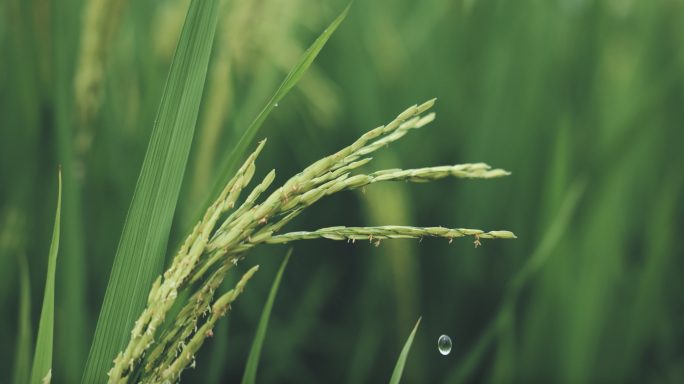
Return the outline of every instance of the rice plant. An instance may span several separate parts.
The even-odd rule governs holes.
[[[148,3],[123,0],[8,0],[0,3],[0,327],[0,383],[133,383],[176,382],[309,383],[432,382],[446,384],[556,382],[565,383],[680,382],[684,374],[680,298],[682,190],[682,25],[683,3],[671,0],[443,1],[373,0],[349,5],[348,0],[162,0]],[[439,335],[451,337],[446,355]]]
[[[493,169],[483,163],[404,170],[392,169],[350,176],[351,172],[372,160],[367,155],[403,137],[411,130],[421,128],[435,119],[434,112],[420,116],[434,105],[434,99],[407,109],[386,125],[371,130],[347,147],[314,163],[275,190],[261,203],[256,202],[276,178],[272,170],[240,205],[236,206],[240,195],[255,174],[255,161],[267,142],[265,138],[228,183],[192,231],[167,270],[155,280],[125,348],[119,352],[107,374],[109,383],[142,382],[178,382],[183,369],[195,366],[195,355],[207,337],[213,336],[214,326],[240,294],[259,266],[249,269],[235,287],[214,301],[214,295],[230,269],[257,245],[285,243],[296,240],[321,238],[352,241],[367,239],[378,247],[382,239],[414,239],[426,237],[443,237],[452,241],[454,237],[473,236],[476,248],[482,239],[513,238],[512,232],[434,227],[422,228],[401,226],[324,228],[311,232],[276,233],[304,210],[325,196],[345,190],[359,189],[383,181],[427,182],[448,177],[489,179],[509,175],[505,170]],[[91,351],[82,382],[100,382],[102,369],[122,338],[121,331],[140,308],[144,283],[163,259],[164,240],[168,235],[199,108],[218,12],[218,0],[193,0],[190,4],[148,149],[116,257]],[[99,109],[103,45],[98,39],[103,34],[93,31],[94,40],[84,35],[82,55],[78,65],[82,69],[75,83],[81,127],[88,128]],[[58,207],[46,292],[31,382],[51,382],[55,263],[59,238],[60,204]],[[348,12],[348,6],[302,57],[276,94],[246,132],[224,168],[229,172],[267,116],[281,98],[298,82],[317,54]],[[270,311],[280,277],[289,257],[288,253],[263,315],[243,381],[253,382]],[[89,1],[84,23],[86,31],[99,28],[95,21],[103,19],[107,4]],[[195,290],[161,334],[157,335],[180,293],[191,288]],[[392,382],[399,381],[416,326],[393,375]],[[76,136],[83,145],[81,154],[86,153],[90,134],[86,128]],[[200,321],[207,313],[211,314],[205,322]]]
[[[487,164],[474,164],[403,170],[394,169],[350,176],[351,171],[372,159],[363,157],[405,136],[410,130],[420,128],[433,120],[434,114],[420,115],[434,105],[434,99],[419,106],[415,105],[400,114],[390,123],[367,132],[351,145],[314,163],[276,189],[261,203],[256,203],[259,196],[269,188],[275,177],[275,171],[271,171],[260,184],[256,186],[238,208],[235,203],[254,175],[256,158],[267,143],[264,139],[225,187],[218,199],[208,208],[202,220],[196,225],[166,272],[155,281],[149,293],[147,306],[131,331],[131,339],[126,348],[118,354],[108,375],[110,383],[126,383],[144,357],[144,371],[141,375],[142,383],[175,382],[188,365],[194,366],[195,354],[212,331],[217,318],[223,315],[258,267],[249,270],[234,289],[222,296],[212,305],[214,294],[230,269],[246,256],[250,250],[261,243],[274,244],[306,239],[325,238],[335,240],[367,240],[379,246],[382,239],[421,239],[425,236],[447,238],[451,242],[454,237],[473,236],[475,245],[480,245],[479,239],[510,238],[516,237],[509,231],[485,231],[472,229],[424,228],[394,226],[361,228],[333,227],[310,232],[293,232],[275,236],[284,226],[303,211],[324,197],[341,191],[361,188],[377,182],[386,181],[426,182],[450,176],[462,178],[494,178],[510,174],[502,169],[491,169]],[[201,286],[191,296],[163,334],[155,339],[156,330],[160,327],[181,291],[201,280]],[[217,221],[234,209],[216,230]],[[200,318],[210,312],[209,320],[202,324]]]

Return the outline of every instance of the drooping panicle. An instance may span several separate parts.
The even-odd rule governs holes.
[[[407,135],[410,130],[420,128],[433,121],[436,114],[420,115],[434,105],[434,99],[419,105],[411,106],[386,125],[370,130],[350,145],[329,156],[320,159],[273,190],[261,203],[256,202],[275,180],[275,171],[271,171],[251,192],[242,204],[227,217],[215,232],[214,227],[223,214],[234,208],[241,192],[255,175],[255,161],[265,144],[264,139],[226,186],[216,202],[208,208],[202,220],[197,224],[167,271],[154,282],[150,291],[147,307],[135,325],[129,345],[117,358],[110,374],[110,383],[126,382],[143,354],[153,345],[147,356],[141,379],[143,383],[177,381],[181,370],[194,363],[194,355],[206,338],[211,336],[214,324],[235,299],[257,267],[246,273],[236,287],[211,304],[215,292],[230,269],[254,247],[261,243],[275,244],[298,240],[325,238],[335,240],[350,240],[365,239],[373,241],[377,247],[383,239],[439,237],[451,240],[456,237],[473,236],[476,246],[480,244],[479,239],[516,238],[510,231],[489,231],[432,227],[423,228],[400,226],[366,227],[330,227],[311,232],[293,232],[280,235],[274,235],[305,209],[329,195],[340,191],[362,188],[377,182],[392,181],[428,182],[448,177],[488,179],[510,175],[506,170],[492,169],[486,164],[479,163],[411,169],[389,169],[366,174],[351,175],[352,171],[368,163],[372,158],[361,158]],[[181,290],[201,280],[200,287],[188,300],[158,340],[154,339],[156,329],[164,319]],[[201,324],[201,317],[210,313],[208,320]]]

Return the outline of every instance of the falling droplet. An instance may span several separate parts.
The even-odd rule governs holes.
[[[276,103],[275,106],[276,107],[279,105]]]
[[[443,335],[439,337],[438,342],[438,348],[441,354],[443,355],[447,355],[451,352],[452,342],[449,336],[445,335]]]

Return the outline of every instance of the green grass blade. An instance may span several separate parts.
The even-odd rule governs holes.
[[[173,60],[145,158],[119,244],[82,382],[86,384],[106,382],[106,374],[118,352],[122,350],[130,337],[130,332],[136,319],[144,308],[151,283],[161,273],[172,220],[186,164],[202,94],[217,19],[219,0],[193,0],[190,4]]]
[[[30,280],[28,262],[26,255],[22,253],[19,258],[20,304],[19,303],[18,340],[15,355],[15,364],[13,376],[13,383],[20,384],[28,383],[30,377],[31,369],[32,328],[31,323],[31,297]]]
[[[60,226],[61,200],[62,190],[61,169],[60,168],[59,179],[59,189],[57,210],[52,240],[49,253],[48,264],[48,272],[40,320],[35,352],[31,374],[30,384],[44,384],[43,379],[51,376],[54,326],[54,303],[56,260],[59,246]],[[45,383],[50,383],[48,379]]]
[[[352,1],[342,13],[337,18],[317,39],[307,50],[283,82],[280,87],[272,98],[245,132],[239,142],[226,159],[220,168],[217,179],[212,189],[206,199],[202,207],[209,206],[217,197],[233,175],[246,150],[261,126],[262,124],[278,102],[296,85],[313,62],[316,57],[333,33],[347,15],[354,1]],[[202,208],[192,222],[196,223],[204,212]]]
[[[256,379],[256,373],[259,361],[261,351],[265,337],[269,319],[277,291],[286,265],[292,253],[293,248],[290,248],[287,253],[278,272],[274,281],[260,319],[256,335],[253,344],[252,344],[246,365],[245,372],[242,380],[242,384],[254,384]]]
[[[398,384],[400,381],[403,372],[407,357],[411,347],[414,337],[419,325],[422,318],[421,316],[416,324],[407,341],[400,355],[391,378],[390,384]]]

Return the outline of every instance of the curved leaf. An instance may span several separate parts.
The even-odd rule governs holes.
[[[317,39],[307,50],[286,78],[272,98],[245,132],[238,143],[219,169],[218,177],[205,201],[202,207],[209,206],[217,197],[233,175],[243,155],[264,121],[275,106],[298,82],[313,62],[316,57],[333,33],[346,16],[354,1],[352,1],[342,13],[337,18]],[[200,209],[192,223],[196,223],[201,217],[204,210]]]

